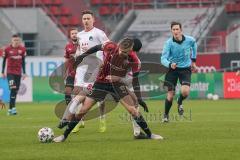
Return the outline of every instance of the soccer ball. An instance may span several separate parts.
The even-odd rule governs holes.
[[[207,99],[209,99],[209,100],[213,98],[213,94],[212,93],[208,93],[207,95]]]
[[[38,132],[38,137],[39,141],[43,143],[47,143],[52,141],[54,137],[54,133],[52,129],[47,127],[43,127],[45,128],[41,128]]]
[[[214,100],[218,100],[219,98],[220,97],[216,94],[214,95],[213,95],[212,99]]]

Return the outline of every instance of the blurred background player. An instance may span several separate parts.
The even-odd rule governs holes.
[[[103,44],[109,40],[105,33],[101,30],[93,26],[95,21],[93,12],[89,10],[86,10],[82,12],[82,21],[84,28],[84,30],[78,33],[77,36],[79,41],[80,49],[81,50],[77,50],[76,55],[79,55],[83,53],[92,47],[99,44]],[[87,75],[97,73],[97,71],[100,65],[100,63],[96,61],[96,57],[95,56],[93,57],[89,57],[85,59],[81,65],[77,67],[76,71],[75,82],[75,87],[78,91],[89,87],[91,88],[91,83],[87,82],[85,78]],[[104,112],[105,105],[103,102],[99,102],[100,118],[99,132],[105,132],[106,130],[106,124]],[[74,128],[73,132],[78,132],[81,127],[84,127],[84,122],[82,121]],[[74,102],[70,105],[74,106],[78,106],[79,102],[81,101],[79,96],[74,97]],[[101,52],[97,52],[98,61],[99,60],[103,61],[103,55]],[[90,68],[93,67],[92,69]]]
[[[74,58],[78,45],[79,47],[77,35],[78,31],[77,28],[73,28],[69,30],[69,37],[70,39],[68,43],[65,47],[65,55],[64,53],[66,68],[66,74],[67,74],[65,86],[65,99],[67,106],[70,103],[71,99],[72,92],[74,87],[74,83],[75,75],[76,73],[73,65],[74,63]]]
[[[164,138],[159,135],[153,134],[152,133],[143,117],[140,113],[136,108],[134,101],[131,96],[130,96],[125,84],[119,81],[112,80],[112,77],[122,77],[126,76],[126,74],[131,65],[128,60],[128,57],[133,47],[133,40],[128,38],[124,38],[124,39],[120,41],[118,45],[112,42],[107,43],[103,46],[104,45],[98,45],[91,48],[82,55],[77,58],[77,61],[81,62],[84,57],[89,55],[99,50],[103,50],[105,57],[103,64],[94,83],[92,93],[87,95],[86,99],[84,100],[83,105],[80,109],[80,112],[75,115],[68,124],[68,125],[63,135],[54,138],[54,142],[64,142],[72,130],[77,124],[91,108],[95,103],[103,101],[108,93],[112,95],[116,102],[120,102],[131,115],[136,122],[142,129],[146,134],[149,139],[157,139],[159,140]]]
[[[26,49],[25,47],[21,45],[21,40],[19,35],[16,34],[12,36],[11,40],[11,44],[4,49],[3,55],[2,72],[2,76],[3,78],[7,77],[10,91],[10,102],[8,111],[8,115],[16,115],[17,113],[16,107],[15,102],[16,104],[16,98],[19,88],[21,80],[22,77],[23,79],[26,77],[25,70],[25,63]],[[5,73],[5,71],[5,66],[6,66],[7,68]],[[6,63],[7,61],[7,67],[6,64]]]
[[[175,88],[177,84],[178,79],[179,79],[181,86],[181,91],[180,95],[177,100],[178,106],[178,112],[180,116],[182,116],[184,112],[182,101],[187,98],[190,92],[191,74],[191,69],[196,69],[197,44],[194,38],[190,36],[184,35],[183,35],[182,31],[182,27],[181,23],[177,22],[173,22],[172,21],[171,26],[172,37],[167,40],[164,45],[161,58],[161,62],[165,67],[169,68],[169,69],[165,77],[164,87],[165,86],[166,86],[168,91],[167,93],[167,97],[165,101],[165,111],[164,115],[163,122],[168,122],[169,120],[169,112],[172,105],[173,98],[175,94]]]

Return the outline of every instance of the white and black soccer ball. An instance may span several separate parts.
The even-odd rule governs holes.
[[[213,98],[213,94],[212,93],[208,93],[207,95],[207,99],[211,100]]]
[[[43,127],[45,128],[41,128],[38,132],[38,138],[40,142],[45,143],[52,142],[52,141],[54,137],[54,133],[52,129],[47,127]]]

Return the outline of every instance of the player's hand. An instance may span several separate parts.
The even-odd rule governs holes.
[[[73,67],[76,69],[79,64],[83,61],[83,56],[79,55],[81,56],[78,56],[76,57],[74,62]]]
[[[4,103],[0,100],[0,109],[5,109],[6,107]]]
[[[171,66],[171,68],[175,70],[177,66],[177,64],[176,63],[172,63]]]
[[[194,72],[198,71],[197,70],[197,67],[195,62],[192,62],[191,66],[191,70]]]
[[[27,75],[25,74],[23,74],[22,77],[23,80],[27,78]]]
[[[0,77],[2,77],[4,80],[6,78],[6,74],[4,73],[2,73]]]
[[[108,77],[107,75],[105,79],[109,80],[111,82],[116,82],[121,81],[121,77],[112,75],[108,75]]]
[[[240,76],[240,71],[239,69],[236,73],[236,76]]]
[[[145,112],[149,112],[147,105],[142,99],[138,99],[139,106],[140,104],[143,108]]]

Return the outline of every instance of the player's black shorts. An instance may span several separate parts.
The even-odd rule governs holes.
[[[178,78],[179,80],[181,85],[186,85],[190,86],[191,80],[191,68],[189,67],[187,68],[176,68],[175,70],[171,69],[170,68],[165,77],[164,86],[166,86],[169,92],[170,91],[175,90],[175,88],[177,84]]]
[[[67,76],[65,83],[65,87],[69,87],[73,88],[74,87],[74,83],[75,77],[69,76]]]
[[[103,83],[95,82],[93,86],[93,88],[92,92],[87,95],[89,97],[99,102],[104,101],[105,98],[107,94],[111,94],[115,101],[117,102],[121,99],[128,95],[128,91],[126,87],[123,83]]]
[[[7,77],[10,90],[11,89],[17,89],[18,90],[20,86],[21,80],[21,75],[9,74],[7,74]]]

